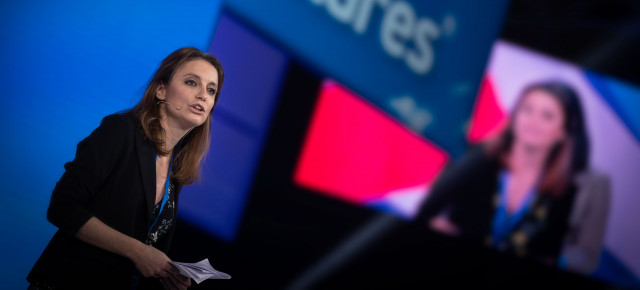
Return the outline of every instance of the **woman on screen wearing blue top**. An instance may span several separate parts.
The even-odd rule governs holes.
[[[422,205],[418,217],[418,221],[428,221],[432,228],[453,235],[459,235],[481,241],[499,250],[535,259],[549,265],[560,265],[585,273],[592,271],[598,263],[608,211],[609,185],[607,177],[588,169],[588,141],[581,106],[577,95],[573,89],[564,83],[552,81],[532,84],[523,90],[505,130],[495,138],[473,148],[437,180],[428,197]]]
[[[179,193],[183,185],[192,184],[198,177],[201,163],[208,150],[213,109],[219,97],[224,77],[222,66],[216,58],[195,48],[182,48],[172,53],[163,60],[138,104],[130,110],[105,117],[98,128],[78,144],[75,159],[65,165],[65,172],[54,188],[47,214],[48,219],[58,230],[28,275],[30,289],[185,289],[190,286],[190,280],[169,264],[171,260],[167,255],[175,226]]]

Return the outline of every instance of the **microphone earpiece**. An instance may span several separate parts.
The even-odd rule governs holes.
[[[158,100],[160,101],[157,101],[158,106],[160,103],[164,103],[177,109],[178,110],[182,109],[181,108],[177,106],[171,104],[163,100]]]

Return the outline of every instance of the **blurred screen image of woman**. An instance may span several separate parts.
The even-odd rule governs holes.
[[[532,84],[523,89],[505,129],[495,137],[473,147],[457,162],[448,168],[438,179],[420,209],[416,220],[428,223],[434,229],[450,235],[457,235],[479,241],[500,251],[533,259],[548,265],[556,265],[587,274],[594,270],[598,263],[609,208],[610,188],[608,177],[589,167],[589,144],[580,100],[574,89],[565,83],[557,81],[547,81]]]

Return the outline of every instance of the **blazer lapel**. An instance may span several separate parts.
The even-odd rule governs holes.
[[[136,136],[136,148],[137,150],[141,173],[144,192],[145,196],[148,219],[150,222],[152,218],[152,210],[155,199],[155,149],[144,138],[143,133],[138,130]]]

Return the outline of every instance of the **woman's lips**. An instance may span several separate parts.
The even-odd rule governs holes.
[[[203,115],[205,112],[204,113],[204,109],[201,105],[195,104],[197,105],[189,105],[190,110],[194,113],[199,115]],[[203,109],[201,110],[196,107],[200,106]]]

